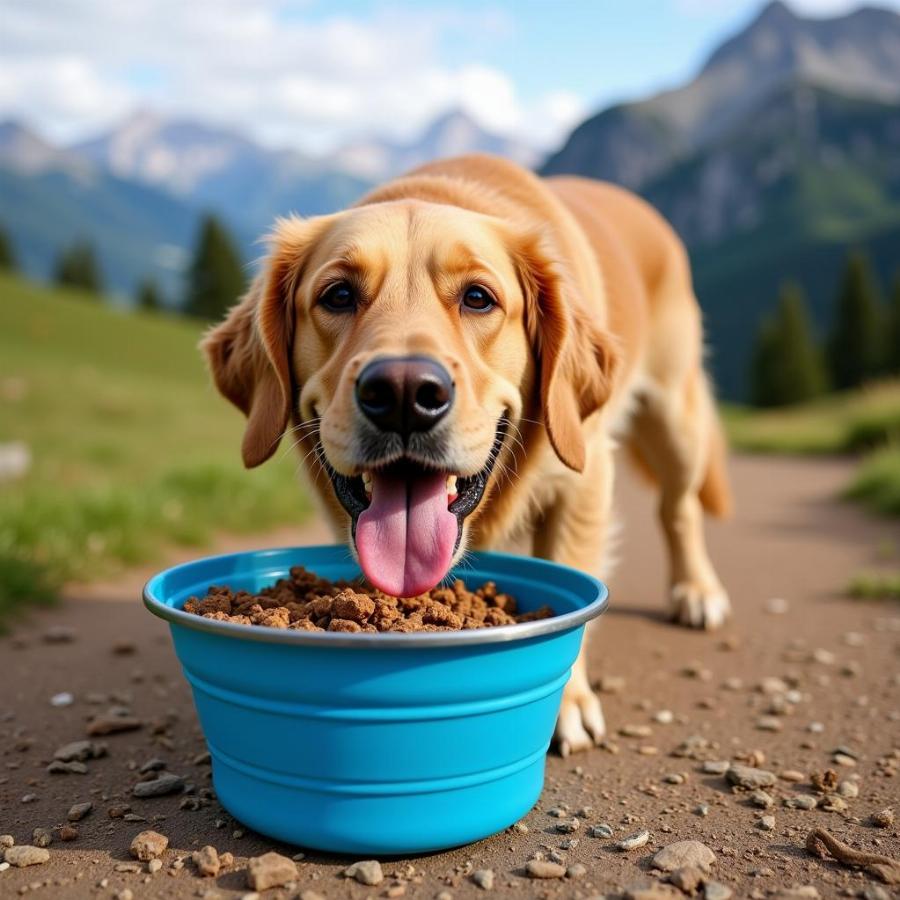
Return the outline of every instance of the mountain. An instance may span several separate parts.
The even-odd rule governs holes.
[[[24,123],[14,120],[0,122],[0,166],[23,172],[34,173],[55,169],[64,169],[74,174],[83,174],[90,170],[74,156],[66,151],[51,144]]]
[[[761,317],[773,307],[779,282],[791,277],[806,287],[820,330],[828,326],[839,271],[849,245],[868,246],[884,278],[900,260],[887,249],[900,229],[900,15],[871,7],[830,19],[804,19],[779,2],[768,5],[746,29],[717,48],[691,83],[646,100],[607,109],[583,122],[543,165],[544,174],[572,173],[611,180],[637,190],[665,214],[688,244],[712,347],[712,366],[722,394],[736,399],[744,396],[750,344]]]
[[[485,129],[462,110],[452,110],[435,119],[414,141],[401,143],[372,138],[353,141],[338,149],[331,159],[334,166],[370,181],[378,181],[388,178],[433,159],[476,152],[490,153],[506,157],[530,168],[540,160],[537,149],[520,141],[495,134]]]

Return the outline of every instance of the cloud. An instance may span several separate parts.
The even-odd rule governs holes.
[[[459,105],[496,131],[522,135],[546,144],[554,142],[582,109],[575,94],[547,93],[525,102],[507,74],[494,67],[468,62],[454,65],[441,62],[441,45],[451,37],[464,35],[467,41],[502,41],[511,35],[510,23],[502,13],[430,9],[422,11],[384,9],[368,18],[334,14],[314,19],[304,3],[287,4],[275,0],[115,0],[0,0],[4,27],[0,35],[0,114],[26,117],[57,138],[69,139],[96,131],[118,120],[128,110],[147,107],[237,126],[270,143],[324,150],[353,135],[376,133],[402,139],[415,133],[437,114]]]

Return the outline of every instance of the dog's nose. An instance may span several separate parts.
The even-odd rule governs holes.
[[[394,432],[407,437],[413,432],[426,432],[445,416],[452,406],[454,395],[454,384],[448,371],[436,360],[423,356],[382,357],[367,364],[358,377],[356,384],[357,403],[368,419],[382,430]]]

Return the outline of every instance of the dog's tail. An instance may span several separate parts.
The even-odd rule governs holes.
[[[706,472],[699,491],[699,498],[705,510],[714,516],[724,518],[731,515],[733,508],[733,498],[727,470],[727,443],[720,420],[713,406],[710,422],[709,443]]]

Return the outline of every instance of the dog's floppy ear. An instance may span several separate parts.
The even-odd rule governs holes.
[[[286,429],[291,414],[295,393],[290,363],[294,326],[294,293],[305,256],[312,241],[313,224],[297,220],[279,222],[271,238],[272,249],[264,270],[254,281],[244,298],[230,310],[225,320],[206,334],[201,343],[215,383],[220,392],[246,415],[248,419],[242,445],[242,458],[247,469],[258,466],[274,454]]]
[[[578,289],[567,272],[553,257],[541,233],[518,235],[513,246],[526,303],[525,314],[526,327],[538,360],[543,419],[552,445],[559,459],[570,468],[579,472],[585,468],[586,453],[582,422],[604,405],[610,395],[618,364],[618,356],[613,337],[591,318],[586,307],[577,296]]]

